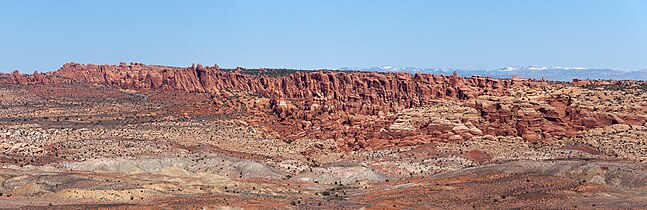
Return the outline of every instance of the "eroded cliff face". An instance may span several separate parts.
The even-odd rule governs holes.
[[[43,74],[22,75],[15,71],[5,79],[8,83],[25,84],[92,83],[116,86],[124,89],[210,93],[215,106],[223,113],[247,113],[248,121],[263,127],[271,127],[266,131],[287,140],[306,137],[334,140],[347,149],[377,148],[427,143],[433,141],[461,141],[484,135],[504,135],[519,136],[532,141],[546,140],[556,135],[572,135],[578,131],[620,123],[645,123],[645,116],[620,116],[584,109],[574,105],[574,101],[566,94],[560,95],[519,93],[511,90],[522,88],[538,90],[553,86],[562,86],[539,80],[513,78],[508,80],[479,77],[442,76],[425,74],[390,73],[386,74],[330,71],[308,71],[283,74],[264,69],[252,74],[244,73],[242,69],[222,70],[217,65],[182,68],[139,64],[101,65],[68,63],[56,71]],[[441,111],[437,114],[455,113],[472,116],[458,119],[454,122],[417,121],[404,130],[392,126],[402,115],[403,110],[434,106],[450,103],[458,104],[459,109]],[[458,113],[461,109],[467,113]],[[430,116],[424,113],[419,116]]]
[[[526,79],[504,80],[479,77],[465,78],[457,76],[441,76],[425,74],[389,73],[385,74],[373,73],[350,73],[335,71],[315,71],[297,72],[286,76],[274,77],[270,74],[264,75],[253,75],[241,73],[239,68],[235,71],[222,71],[216,64],[212,67],[199,65],[186,68],[160,66],[137,63],[114,65],[103,65],[68,63],[56,71],[44,74],[36,72],[31,75],[21,75],[16,71],[7,78],[10,83],[23,84],[38,84],[76,82],[100,83],[127,88],[166,90],[176,90],[190,92],[217,92],[225,89],[260,94],[264,96],[277,96],[292,99],[305,98],[322,98],[367,100],[372,103],[379,103],[379,99],[404,106],[409,106],[427,103],[430,99],[445,98],[467,99],[482,94],[497,95],[506,94],[506,89],[513,86],[538,85],[545,85],[545,82]],[[267,73],[267,70],[262,69],[258,71]]]

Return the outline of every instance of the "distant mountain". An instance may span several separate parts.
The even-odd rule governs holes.
[[[510,78],[514,76],[539,79],[543,78],[547,80],[560,81],[570,81],[575,78],[580,79],[600,79],[604,80],[608,79],[615,80],[647,80],[647,69],[635,71],[626,71],[610,69],[600,69],[576,67],[574,68],[563,67],[521,66],[507,67],[491,70],[470,70],[446,68],[424,68],[406,67],[380,66],[379,67],[365,68],[343,67],[339,70],[372,71],[387,72],[425,73],[443,75],[451,75],[455,70],[459,76],[469,77],[474,75],[487,76],[495,78]]]

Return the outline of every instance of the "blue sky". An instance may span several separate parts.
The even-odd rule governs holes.
[[[7,72],[18,68],[22,72],[47,71],[56,69],[66,62],[117,64],[121,61],[178,66],[188,66],[192,63],[218,64],[222,67],[280,67],[310,69],[316,68],[365,67],[384,65],[422,67],[443,67],[473,69],[491,69],[505,66],[528,65],[610,68],[632,70],[647,68],[647,1],[629,0],[550,0],[534,1],[500,0],[476,1],[458,0],[434,1],[324,0],[320,1],[298,0],[167,1],[161,0],[120,1],[64,0],[51,1],[1,0],[0,5],[0,71]]]

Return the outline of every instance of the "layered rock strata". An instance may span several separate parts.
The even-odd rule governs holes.
[[[625,122],[643,124],[646,120],[641,116],[621,116],[595,113],[573,106],[574,101],[568,97],[550,97],[521,101],[525,97],[515,96],[510,90],[514,88],[543,88],[562,84],[550,84],[544,80],[522,79],[496,79],[478,76],[467,78],[454,75],[444,76],[425,74],[323,71],[295,71],[287,73],[275,70],[262,69],[252,73],[244,69],[228,70],[220,69],[217,65],[211,66],[194,65],[187,68],[147,65],[136,63],[113,65],[102,65],[69,63],[54,72],[25,75],[16,72],[4,77],[6,82],[17,84],[95,83],[137,90],[174,91],[210,94],[215,105],[226,112],[242,112],[257,115],[252,121],[261,126],[271,125],[279,137],[286,139],[309,137],[334,140],[346,149],[378,148],[399,145],[419,144],[434,141],[459,141],[486,134],[519,136],[531,141],[549,139],[555,135],[571,135],[578,131]],[[409,129],[397,129],[398,113],[407,109],[440,105],[449,101],[464,104],[472,117],[447,124],[439,123],[428,120],[419,122]],[[579,85],[589,85],[596,82],[574,81]]]

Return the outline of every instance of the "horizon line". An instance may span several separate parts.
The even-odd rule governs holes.
[[[192,65],[199,65],[210,66],[217,65],[222,69],[234,69],[238,68],[251,69],[258,69],[262,68],[269,69],[278,69],[301,70],[343,70],[350,70],[361,71],[376,68],[388,67],[400,69],[405,68],[424,70],[451,70],[474,71],[482,71],[501,70],[507,68],[523,68],[536,67],[550,69],[579,70],[613,70],[627,72],[634,72],[647,70],[646,68],[631,70],[611,68],[585,67],[577,66],[579,67],[552,66],[534,65],[506,65],[502,67],[494,68],[469,68],[447,67],[423,67],[409,66],[387,65],[376,65],[368,67],[347,66],[343,66],[331,68],[327,67],[309,68],[278,67],[257,67],[231,66],[221,67],[216,63],[212,65],[207,65],[199,63],[192,63]],[[35,72],[43,73],[52,72],[60,69],[63,65],[72,63],[76,64],[91,65],[119,65],[122,63],[126,63],[127,65],[142,64],[149,66],[157,66],[181,68],[191,67],[191,65],[187,66],[164,64],[158,64],[138,62],[134,61],[130,62],[125,62],[123,61],[116,64],[106,63],[82,63],[71,61],[62,64],[58,68],[50,70],[42,71],[34,69],[31,73]],[[13,70],[0,70],[0,73],[10,73],[17,71],[22,74],[30,73],[29,70],[11,69]],[[399,72],[398,70],[393,72]]]

